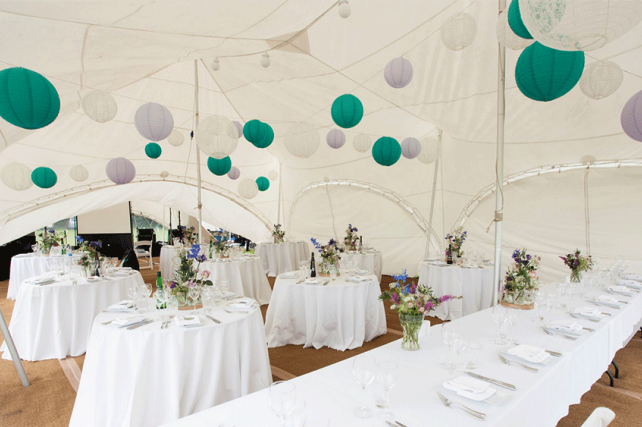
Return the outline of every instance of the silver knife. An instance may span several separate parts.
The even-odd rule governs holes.
[[[475,378],[492,383],[505,388],[515,391],[517,389],[514,385],[504,382],[487,377],[468,371],[463,371],[467,374]]]
[[[217,324],[221,324],[222,322],[218,320],[207,314],[205,316]]]
[[[131,326],[126,329],[131,330],[132,330],[140,327],[154,322],[154,320],[150,319],[149,319],[145,321]]]
[[[329,282],[330,281],[325,281],[322,286],[326,286]]]

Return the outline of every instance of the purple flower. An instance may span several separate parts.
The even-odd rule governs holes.
[[[435,307],[435,306],[432,301],[427,301],[425,307],[424,305],[425,312],[428,312],[434,309]]]
[[[195,258],[197,262],[202,263],[206,261],[207,261],[207,257],[203,254],[202,254],[200,255],[199,255]]]
[[[395,293],[394,294],[393,292],[391,297],[393,301],[395,304],[399,304],[400,300],[399,296]]]
[[[442,303],[453,299],[453,296],[451,295],[444,295],[440,297],[439,298],[439,302]]]
[[[173,281],[171,281],[169,285],[170,290],[171,289],[173,289],[177,286],[177,282]]]

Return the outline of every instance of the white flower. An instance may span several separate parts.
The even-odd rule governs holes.
[[[405,298],[404,296],[404,301],[407,302],[411,301],[412,299],[412,297],[410,296],[406,296]]]
[[[396,310],[396,307],[393,303],[393,306],[392,304],[390,308],[394,310],[395,308]]]
[[[393,282],[392,284],[391,282],[389,286],[391,290],[392,289],[395,287],[395,283]]]

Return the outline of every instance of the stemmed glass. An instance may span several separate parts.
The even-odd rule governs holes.
[[[357,382],[362,388],[364,392],[364,403],[360,406],[354,409],[354,415],[360,418],[369,418],[373,416],[372,410],[366,406],[365,402],[366,398],[366,387],[372,383],[375,377],[376,367],[376,362],[374,358],[367,356],[357,356],[353,361],[352,373]]]
[[[135,301],[138,295],[139,291],[139,287],[137,283],[133,282],[132,282],[128,285],[127,289],[127,293],[128,297],[132,300],[132,303],[135,303]]]
[[[287,400],[282,403],[283,423],[283,427],[302,427],[306,425],[306,403],[302,400],[298,399],[296,400]]]
[[[228,292],[229,288],[229,281],[225,280],[221,280],[220,285],[220,287],[224,297],[225,299],[226,295],[224,295]]]
[[[448,357],[447,361],[442,364],[442,367],[450,371],[454,370],[455,364],[452,360],[452,353],[453,347],[459,339],[459,325],[452,322],[442,323],[441,333],[442,339],[448,347]]]
[[[269,401],[272,411],[283,421],[285,413],[284,412],[284,404],[288,402],[296,402],[296,388],[295,384],[287,381],[278,381],[271,384],[269,388]]]
[[[394,374],[398,366],[395,362],[386,361],[378,363],[376,377],[378,382],[382,387],[384,392],[383,397],[376,405],[385,409],[382,416],[385,421],[394,421],[394,414],[389,411],[390,402],[389,401],[389,391],[395,384],[395,378]]]
[[[493,307],[492,312],[492,316],[498,327],[497,337],[493,340],[493,344],[499,345],[503,345],[507,344],[506,336],[502,331],[503,324],[507,321],[508,314],[507,312],[507,308],[501,305],[502,304],[498,304]]]
[[[198,299],[201,293],[201,289],[199,286],[195,285],[191,287],[190,286],[188,293],[189,297],[192,299],[193,303],[193,312],[190,314],[197,314],[196,309],[196,302]]]

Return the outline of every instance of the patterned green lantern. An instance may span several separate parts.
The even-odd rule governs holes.
[[[372,154],[375,161],[381,165],[386,166],[390,166],[396,163],[399,159],[402,153],[401,146],[396,139],[389,137],[380,137],[375,143],[372,148]]]
[[[516,35],[524,39],[534,39],[530,33],[523,22],[521,16],[519,5],[519,0],[513,0],[509,6],[508,15],[508,22],[511,29]]]
[[[8,122],[16,126],[26,129],[38,129],[46,126],[55,120],[59,113],[60,107],[60,99],[55,87],[43,76],[33,71],[24,68],[16,67],[0,71],[0,116]]]
[[[274,141],[274,133],[271,126],[258,120],[251,120],[246,123],[243,128],[243,134],[246,140],[247,140],[258,148],[266,148]]]
[[[356,96],[349,94],[344,94],[335,99],[331,108],[331,113],[333,121],[339,126],[343,128],[351,128],[357,125],[361,121],[364,112],[362,103]]]
[[[145,147],[145,152],[148,157],[153,159],[157,159],[161,155],[162,151],[161,146],[158,144],[154,142],[149,142]]]
[[[268,178],[262,176],[258,178],[255,181],[258,187],[259,191],[265,191],[269,189],[270,183],[268,179]]]
[[[222,159],[217,159],[210,157],[208,159],[208,167],[210,171],[214,174],[218,176],[222,176],[227,174],[230,170],[232,166],[231,160],[229,156]]]
[[[57,176],[55,172],[51,169],[47,167],[39,167],[34,169],[31,175],[31,179],[33,183],[37,186],[41,188],[46,189],[53,187],[57,182]]]
[[[561,51],[549,48],[536,41],[521,53],[515,69],[515,77],[518,88],[527,97],[537,101],[551,101],[568,93],[579,81],[584,70],[585,58],[583,51]]]

